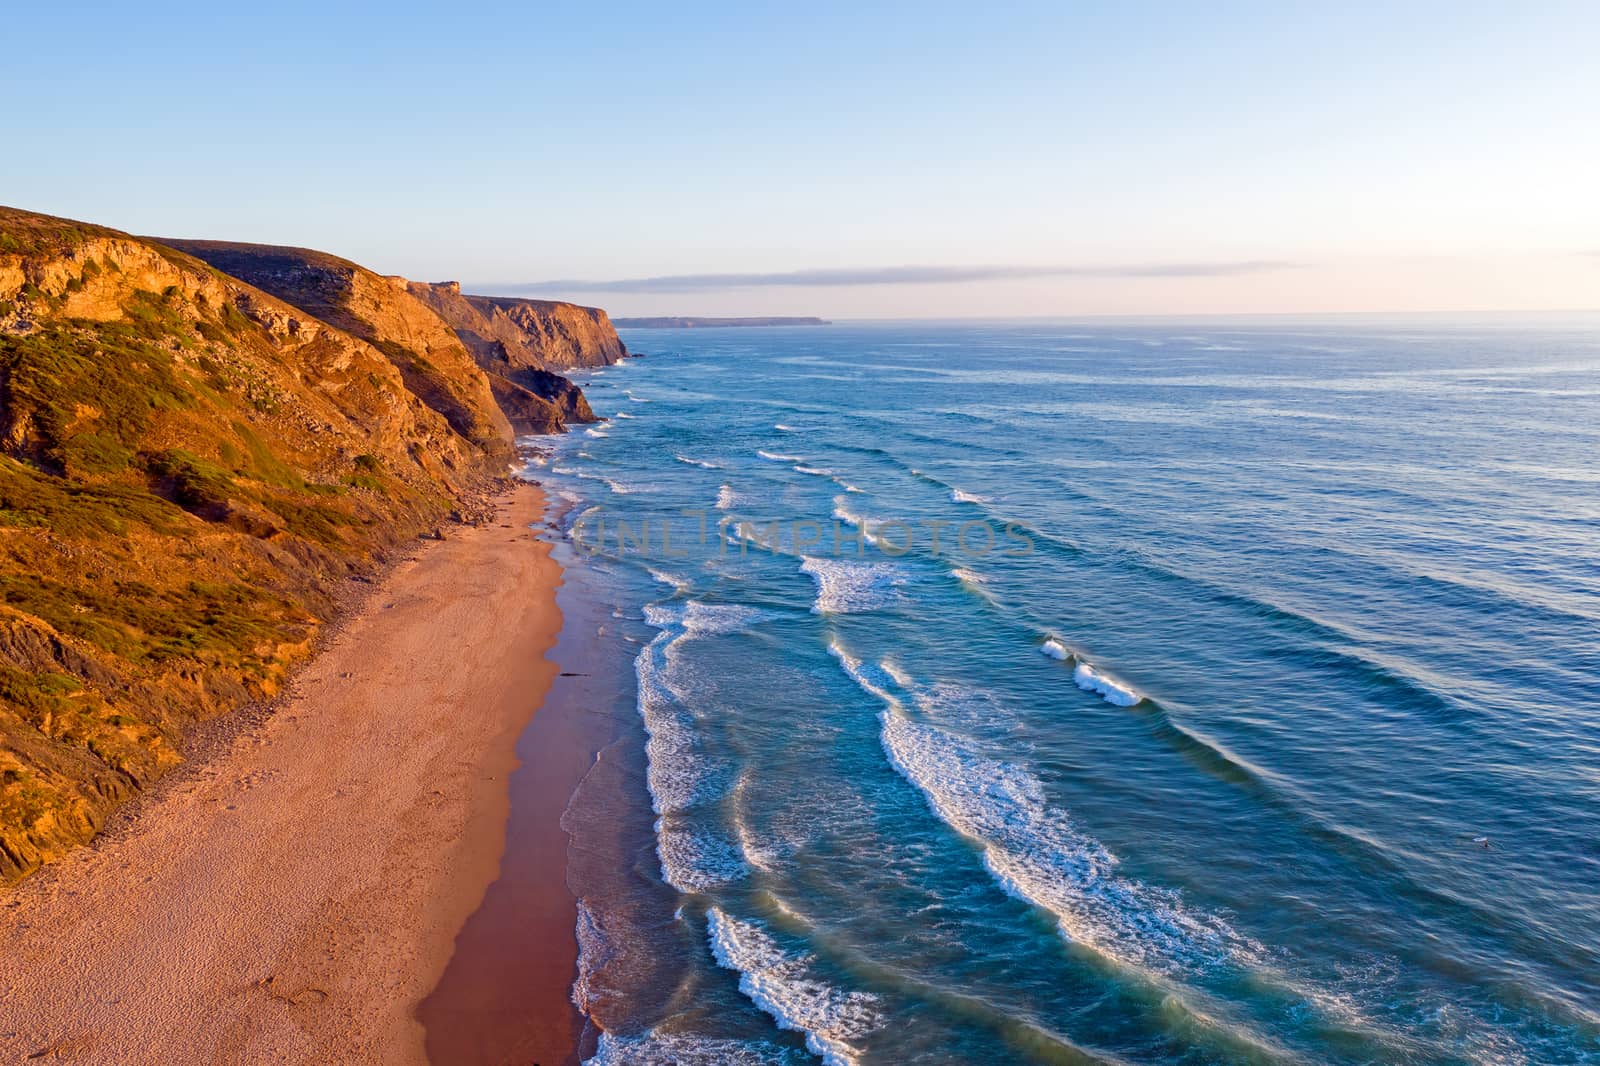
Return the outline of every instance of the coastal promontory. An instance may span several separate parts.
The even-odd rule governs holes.
[[[374,578],[420,536],[482,517],[513,456],[513,429],[549,432],[592,417],[579,389],[551,368],[574,364],[574,348],[529,329],[512,379],[484,369],[485,357],[405,283],[324,253],[264,246],[159,240],[10,208],[0,208],[0,880],[15,879],[94,835],[114,808],[182,761],[193,726],[274,695],[355,589]],[[591,324],[580,353],[587,366],[612,360],[624,350],[605,320],[558,308],[550,313],[552,328],[575,317]]]

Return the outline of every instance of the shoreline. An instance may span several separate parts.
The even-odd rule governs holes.
[[[83,1062],[240,1061],[272,1060],[426,1063],[425,1033],[415,1011],[447,970],[460,931],[500,872],[518,742],[558,672],[547,656],[562,629],[556,594],[562,572],[539,533],[546,499],[537,487],[522,484],[497,500],[495,521],[465,528],[399,562],[296,673],[280,701],[218,731],[216,747],[146,798],[113,831],[0,897],[0,1058]]]
[[[551,655],[561,667],[540,708],[516,742],[519,764],[510,777],[504,851],[499,873],[456,938],[454,955],[439,982],[416,1013],[425,1028],[430,1061],[441,1066],[496,1066],[507,1063],[578,1066],[587,1017],[573,999],[579,971],[579,904],[585,887],[574,871],[575,852],[586,849],[592,812],[575,810],[576,798],[624,727],[608,710],[623,679],[620,664],[605,636],[615,620],[579,560],[563,557],[563,582],[557,596],[564,623]],[[557,500],[548,516],[552,528],[559,524],[565,508]]]

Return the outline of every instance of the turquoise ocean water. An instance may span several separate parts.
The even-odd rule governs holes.
[[[1600,318],[891,325],[628,333],[645,357],[580,379],[606,424],[550,442],[529,470],[567,504],[561,556],[578,582],[612,609],[595,637],[618,664],[615,706],[621,785],[580,791],[567,815],[577,855],[607,823],[648,827],[622,863],[573,865],[582,956],[575,998],[594,1021],[584,1052],[595,1063],[1567,1063],[1600,1059]]]

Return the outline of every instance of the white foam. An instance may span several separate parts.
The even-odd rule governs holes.
[[[951,571],[951,575],[955,577],[964,584],[971,586],[981,586],[987,584],[987,580],[982,576],[968,569],[962,568],[956,568]]]
[[[819,476],[832,477],[834,472],[828,469],[797,464],[792,468],[797,472],[806,474]]]
[[[582,1012],[589,1013],[589,1006],[597,989],[598,974],[614,955],[614,951],[604,932],[603,928],[583,898],[577,901],[576,939],[578,944],[577,975],[570,994],[571,1002]]]
[[[836,644],[830,650],[863,689],[883,701],[881,743],[892,766],[919,790],[940,821],[982,846],[984,867],[1007,893],[1054,914],[1063,938],[1150,974],[1201,970],[1233,960],[1246,962],[1264,957],[1261,946],[1237,933],[1219,917],[1188,911],[1175,893],[1118,874],[1116,858],[1048,803],[1042,782],[1024,767],[984,755],[977,740],[909,717],[898,691],[911,691],[884,668],[862,663]],[[947,695],[937,692],[912,696],[924,714],[944,714]]]
[[[565,476],[573,476],[584,480],[604,482],[613,493],[620,495],[628,495],[639,491],[637,488],[609,477],[570,467],[554,467],[551,472]]]
[[[676,890],[686,893],[699,893],[740,879],[748,874],[749,868],[739,843],[715,833],[666,824],[666,817],[656,822],[657,847],[663,879]]]
[[[664,881],[682,892],[698,892],[743,877],[749,870],[737,843],[694,823],[688,814],[694,807],[724,795],[733,782],[730,765],[705,751],[694,726],[693,712],[672,667],[676,648],[684,641],[741,631],[769,614],[756,608],[687,601],[646,605],[645,621],[661,631],[635,658],[638,708],[646,731],[646,781],[656,815],[657,851]]]
[[[586,436],[598,438],[603,438],[608,436],[607,432],[601,429],[592,427],[584,430]]]
[[[665,647],[673,638],[671,631],[663,631],[636,657],[636,673],[638,680],[638,705],[647,735],[646,752],[647,756],[646,779],[655,812],[660,815],[688,810],[698,802],[722,793],[727,767],[710,758],[702,751],[689,715],[680,713],[674,694],[666,680]]]
[[[863,538],[866,542],[875,545],[879,542],[870,530],[868,526],[869,519],[851,510],[844,503],[836,502],[831,515],[837,520],[860,530]]]
[[[860,1053],[859,1043],[883,1024],[877,996],[857,991],[844,991],[815,976],[813,955],[787,953],[760,924],[733,918],[716,906],[707,909],[708,938],[713,956],[722,967],[740,973],[739,989],[782,1028],[804,1034],[806,1046],[828,1066],[854,1066]]]
[[[801,570],[813,577],[817,587],[817,593],[812,609],[816,614],[841,614],[867,611],[892,603],[896,595],[896,589],[905,579],[903,571],[893,564],[880,562],[859,562],[813,557],[808,557],[802,562]]]
[[[636,416],[625,411],[620,411],[615,412],[614,417],[620,419],[634,419]]]
[[[712,462],[687,457],[681,454],[675,454],[675,459],[680,462],[705,469],[725,469],[722,465]]]
[[[840,497],[835,497],[835,504],[831,515],[836,519],[860,530],[864,541],[869,544],[879,547],[887,554],[903,553],[906,543],[903,539],[897,542],[890,538],[886,548],[884,538],[879,535],[885,525],[892,526],[901,525],[892,520],[881,520],[869,517],[852,510]],[[847,491],[860,491],[847,488]],[[845,543],[841,537],[840,542]]]
[[[891,661],[886,660],[880,664],[884,672],[897,684],[904,688],[910,687],[913,683],[912,679],[899,667]],[[841,653],[835,644],[830,647],[836,656]]]
[[[638,395],[632,390],[624,390],[624,395],[631,401],[637,403],[649,403],[654,401],[647,398],[642,397]]]
[[[709,604],[692,600],[685,603],[681,621],[686,637],[721,635],[739,632],[772,617],[771,612],[748,606],[729,604]]]
[[[512,465],[508,472],[512,478],[523,481],[537,481],[538,464],[531,463],[520,465]]]
[[[728,484],[722,484],[719,488],[717,499],[715,505],[717,509],[726,511],[732,509],[737,503],[738,496]]]
[[[780,1047],[766,1042],[744,1041],[651,1031],[638,1036],[623,1036],[608,1032],[601,1033],[595,1055],[585,1061],[583,1066],[797,1066],[815,1061],[803,1052]]]
[[[676,592],[683,592],[689,590],[692,586],[688,580],[679,576],[652,568],[647,568],[652,579],[661,584],[671,588]]]
[[[978,504],[990,502],[990,498],[967,492],[957,488],[952,488],[950,492],[950,500],[954,503],[971,503]]]
[[[1166,972],[1223,961],[1234,933],[1218,919],[1192,916],[1182,909],[1176,894],[1155,889],[1115,874],[1116,860],[1102,845],[1078,831],[1065,816],[1048,809],[1040,782],[1021,767],[982,756],[958,736],[886,711],[882,720],[882,744],[893,766],[922,792],[933,811],[950,827],[984,845],[983,864],[1006,892],[1053,913],[1063,937],[1150,972]]]
[[[781,423],[777,423],[772,427],[776,430],[784,432],[797,432],[794,428],[786,424]]]
[[[1074,671],[1074,681],[1080,688],[1100,694],[1107,702],[1120,706],[1132,706],[1142,701],[1143,697],[1128,685],[1097,670],[1087,663],[1079,661]]]
[[[1053,659],[1060,661],[1066,661],[1072,657],[1071,651],[1061,642],[1054,638],[1049,638],[1040,648],[1041,653]]]
[[[757,455],[762,458],[770,461],[796,463],[805,461],[803,457],[772,452],[761,450],[757,450]]]

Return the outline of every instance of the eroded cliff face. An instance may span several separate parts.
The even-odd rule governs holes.
[[[476,352],[486,351],[513,367],[528,367],[552,370],[610,365],[628,354],[604,310],[562,302],[463,294],[457,282],[426,283],[410,282],[409,290],[439,312]]]
[[[609,365],[628,354],[603,310],[564,303],[465,295],[457,282],[429,283],[409,282],[407,288],[452,327],[491,378],[502,407],[518,431],[556,432],[565,424],[597,421],[579,388],[556,371],[575,367]]]
[[[92,836],[116,804],[179,762],[187,726],[273,692],[337,605],[339,590],[452,512],[468,512],[504,466],[510,438],[486,378],[447,328],[403,290],[371,273],[310,264],[289,303],[182,252],[111,230],[0,207],[0,881],[16,877]]]
[[[179,249],[377,347],[393,362],[412,391],[444,416],[456,431],[475,444],[510,458],[511,429],[474,357],[451,327],[408,291],[405,279],[380,276],[350,261],[308,249],[212,241],[162,240],[165,245]]]

